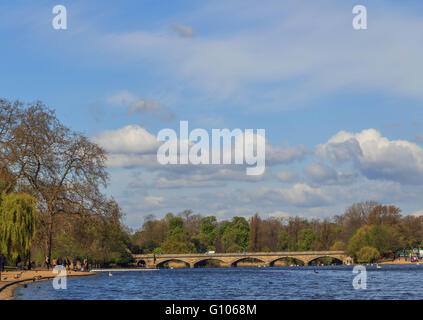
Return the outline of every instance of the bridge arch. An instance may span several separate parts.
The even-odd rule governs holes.
[[[254,256],[248,256],[244,257],[238,258],[237,259],[232,261],[230,264],[231,267],[237,267],[237,265],[239,262],[246,261],[251,261],[255,263],[260,263],[264,265],[267,265],[267,263],[263,260]]]
[[[137,267],[142,267],[140,268],[146,267],[147,264],[145,260],[141,259],[139,259],[136,264]]]
[[[165,264],[168,264],[169,262],[184,263],[186,268],[190,268],[190,263],[182,259],[172,258],[168,259],[166,259],[159,262],[156,265],[157,268],[165,268]]]
[[[332,263],[339,264],[343,265],[343,261],[342,257],[336,256],[326,255],[322,255],[324,256],[314,257],[312,259],[308,261],[308,265],[312,265],[320,259],[328,258],[332,259]]]
[[[303,260],[293,256],[283,256],[272,260],[271,262],[270,260],[269,266],[274,266],[277,261],[285,260],[287,263],[287,265],[307,265],[307,263]]]
[[[200,259],[198,260],[193,263],[192,264],[193,268],[197,268],[201,267],[208,262],[216,262],[220,265],[219,266],[225,265],[225,262],[222,260],[217,258],[211,257],[206,257],[208,258]]]

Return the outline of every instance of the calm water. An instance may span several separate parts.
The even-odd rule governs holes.
[[[20,299],[270,299],[423,299],[423,265],[396,266],[382,266],[381,270],[373,266],[367,266],[367,290],[354,290],[352,283],[354,276],[351,266],[311,267],[234,268],[179,269],[152,271],[113,272],[112,278],[105,273],[98,276],[67,279],[67,290],[54,290],[51,281],[29,284],[27,288],[21,287],[15,291],[15,298]]]

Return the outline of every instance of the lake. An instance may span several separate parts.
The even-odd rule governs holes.
[[[51,281],[47,281],[29,284],[26,288],[21,286],[15,292],[15,299],[78,299],[100,300],[107,299],[139,299],[143,300],[180,299],[223,299],[227,300],[238,299],[243,300],[252,299],[277,300],[286,299],[423,299],[423,265],[383,265],[378,269],[374,266],[366,266],[367,280],[367,289],[353,289],[353,279],[358,275],[353,273],[353,266],[286,267],[210,268],[186,269],[164,269],[156,271],[113,271],[110,277],[106,271],[97,276],[74,278],[67,279],[67,290],[54,290]]]

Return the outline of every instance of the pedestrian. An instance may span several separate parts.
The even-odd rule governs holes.
[[[76,271],[77,269],[77,261],[74,257],[73,262],[73,270]]]
[[[88,271],[88,262],[87,258],[85,259],[84,260],[84,271]]]
[[[48,271],[50,268],[50,260],[48,256],[45,256],[45,264],[47,268]]]
[[[2,272],[4,271],[4,267],[6,262],[6,259],[4,255],[2,253],[0,256],[0,271]]]

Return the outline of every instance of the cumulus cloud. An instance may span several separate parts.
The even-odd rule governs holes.
[[[165,188],[199,187],[213,187],[224,186],[229,182],[241,181],[242,182],[259,182],[270,176],[269,174],[256,176],[252,175],[246,175],[243,169],[236,166],[224,166],[222,169],[222,165],[210,165],[206,166],[187,166],[184,171],[180,165],[178,170],[173,170],[168,167],[165,173],[160,175],[153,184],[153,186],[160,189]]]
[[[335,163],[343,163],[351,161],[360,172],[369,179],[391,180],[411,184],[423,184],[423,149],[415,143],[404,140],[391,140],[382,136],[380,132],[374,129],[369,129],[356,133],[352,133],[341,131],[329,139],[327,143],[316,146],[316,154],[320,157],[328,159]]]
[[[97,143],[107,151],[113,153],[136,153],[134,154],[150,153],[155,151],[159,145],[157,138],[145,129],[137,125],[128,125],[124,127],[116,130],[110,130],[101,132],[93,137],[93,141]]]
[[[291,187],[283,188],[263,188],[251,195],[255,199],[260,199],[260,201],[268,201],[269,204],[273,204],[278,203],[281,205],[287,205],[303,207],[316,207],[326,205],[333,202],[333,197],[329,194],[325,192],[322,188],[314,187],[308,185],[303,183],[297,183]]]
[[[195,36],[195,32],[193,28],[189,26],[184,25],[174,23],[176,24],[172,24],[172,28],[179,36],[184,37],[191,37]]]
[[[351,172],[338,172],[333,168],[323,163],[318,162],[314,162],[304,168],[304,172],[309,179],[313,184],[325,184],[329,185],[334,184],[344,184],[353,182],[354,179],[357,178],[357,175]]]
[[[266,164],[268,165],[287,164],[291,163],[295,161],[302,161],[307,155],[311,153],[311,151],[303,145],[299,145],[298,147],[292,146],[288,144],[284,147],[268,144],[266,146]]]

